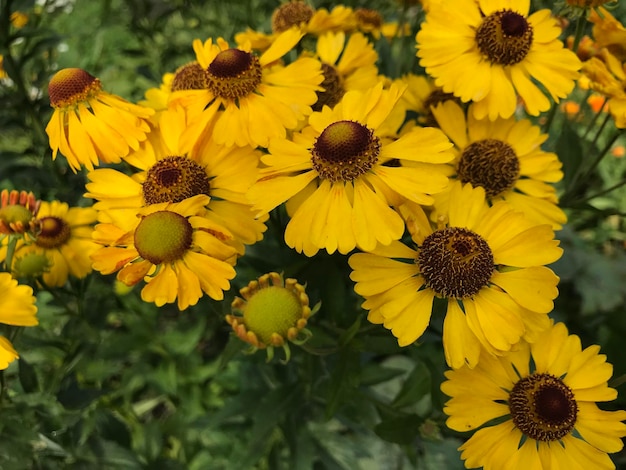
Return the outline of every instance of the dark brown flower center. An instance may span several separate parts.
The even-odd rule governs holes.
[[[377,161],[380,150],[380,141],[369,128],[355,121],[344,120],[330,124],[318,137],[311,152],[312,167],[317,171],[321,178],[335,182],[342,181],[346,182],[351,181],[370,170]]]
[[[487,57],[490,62],[500,65],[513,65],[522,61],[527,55],[530,50],[533,40],[533,29],[524,16],[511,10],[502,9],[484,18],[481,24],[476,31],[476,41],[481,53]]]
[[[317,101],[312,107],[314,111],[321,111],[324,105],[328,106],[332,109],[341,99],[345,92],[343,87],[341,78],[335,67],[326,63],[322,63],[322,70],[324,79],[320,86],[325,89],[322,91],[317,91]]]
[[[488,197],[494,197],[512,188],[518,180],[520,173],[520,165],[516,153],[510,145],[497,139],[485,139],[471,143],[465,148],[457,165],[458,178],[464,183],[470,183],[475,187],[480,186],[484,188]]]
[[[55,108],[62,108],[74,106],[80,102],[88,100],[92,96],[101,90],[101,84],[98,78],[93,76],[84,70],[77,68],[67,68],[59,71],[52,77],[49,83],[48,88],[49,97],[51,106]]]
[[[193,196],[201,194],[209,195],[210,189],[209,179],[205,169],[193,160],[182,156],[172,156],[158,161],[147,171],[146,178],[142,186],[144,200],[147,205],[167,202],[176,203]]]
[[[280,33],[294,26],[299,26],[304,23],[307,23],[313,16],[315,12],[313,8],[307,4],[301,1],[291,1],[280,6],[273,12],[271,21],[272,27],[272,31],[275,33]]]
[[[552,441],[560,439],[572,431],[576,422],[578,408],[572,390],[560,379],[550,374],[544,373],[533,373],[517,382],[509,396],[509,406],[512,420],[515,426],[525,435],[532,439],[539,441]]]
[[[35,243],[42,248],[51,249],[60,247],[68,241],[71,235],[71,229],[69,224],[61,218],[53,216],[47,216],[39,219],[40,232],[37,237]]]
[[[156,265],[175,261],[181,258],[192,245],[193,228],[187,219],[178,213],[169,211],[158,211],[144,217],[140,222],[135,230],[134,237],[134,245],[140,256]]]
[[[256,56],[251,53],[236,48],[232,48],[219,52],[207,69],[207,80],[209,90],[217,97],[233,101],[246,96],[256,89],[262,78],[262,72],[259,60]]]
[[[373,29],[380,29],[383,24],[383,18],[381,14],[376,10],[364,8],[357,8],[355,11],[355,16],[359,25],[364,29],[368,30]]]
[[[188,90],[200,90],[208,88],[207,71],[201,67],[201,66],[198,62],[194,61],[178,68],[175,73],[171,88],[172,91]]]
[[[487,285],[495,268],[493,254],[487,242],[479,235],[469,229],[458,227],[448,227],[436,231],[426,237],[419,250],[417,262],[426,284],[430,288],[438,295],[445,298],[453,298],[460,299],[472,297],[481,289]]]

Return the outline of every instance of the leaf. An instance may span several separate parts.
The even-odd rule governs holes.
[[[419,427],[424,420],[415,414],[406,414],[401,416],[384,420],[376,426],[375,425],[374,431],[380,438],[386,441],[404,445],[412,444],[419,432]]]
[[[392,405],[397,408],[407,407],[416,403],[430,393],[431,387],[431,379],[430,372],[424,363],[418,362],[403,384],[401,389],[393,400]]]
[[[22,386],[25,392],[29,393],[37,391],[39,387],[37,375],[33,366],[22,357],[20,357],[19,362],[19,379]]]

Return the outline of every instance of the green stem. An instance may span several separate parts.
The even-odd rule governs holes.
[[[584,33],[585,27],[587,23],[587,7],[578,19],[576,26],[575,35],[572,47],[572,52],[576,52]]]
[[[7,250],[4,265],[5,263],[5,270],[10,273],[12,272],[12,262],[14,255],[17,243],[18,237],[14,235],[9,235],[9,240],[7,246]]]
[[[591,195],[587,196],[583,198],[572,201],[571,205],[575,205],[587,202],[597,197],[604,195],[613,191],[614,190],[626,185],[626,179],[625,179],[603,190]]]
[[[605,97],[601,107],[600,108],[588,125],[582,137],[584,139],[595,125],[600,115],[603,114],[603,110],[608,99],[609,98]],[[589,90],[587,96],[587,98],[590,94],[591,90]],[[605,119],[606,121],[606,116]]]
[[[558,106],[556,102],[555,101],[552,105],[551,109],[550,109],[546,118],[546,121],[543,127],[543,132],[544,134],[548,134],[551,126],[554,120]]]

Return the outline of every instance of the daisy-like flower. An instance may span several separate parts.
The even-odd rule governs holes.
[[[332,109],[327,107],[311,115],[308,126],[289,140],[276,138],[270,142],[269,154],[261,157],[265,168],[260,169],[260,177],[249,193],[250,199],[261,213],[268,212],[287,200],[287,210],[291,216],[285,232],[285,240],[288,246],[311,257],[321,249],[345,254],[357,247],[370,251],[379,243],[385,245],[399,239],[404,231],[404,221],[390,206],[396,198],[405,198],[419,204],[430,204],[433,200],[431,195],[443,190],[447,185],[447,177],[438,171],[439,164],[450,161],[453,155],[448,151],[451,145],[440,130],[432,128],[419,128],[393,141],[390,137],[397,127],[387,122],[402,92],[395,84],[385,91],[380,83],[367,92],[353,91],[346,93],[341,102]],[[395,158],[416,163],[413,167],[384,165]]]
[[[92,271],[91,266],[90,254],[98,247],[92,240],[93,225],[96,221],[97,212],[91,207],[71,207],[66,203],[55,201],[49,202],[43,201],[38,212],[36,222],[38,226],[38,231],[34,241],[25,242],[20,240],[15,249],[15,262],[12,268],[17,274],[24,273],[25,266],[21,266],[25,261],[30,264],[37,263],[42,265],[43,275],[43,282],[49,287],[59,287],[65,284],[69,275],[79,278],[84,278]],[[6,246],[0,250],[0,258],[4,259],[6,255]],[[44,262],[44,258],[49,259],[49,266]]]
[[[36,317],[37,309],[35,302],[36,300],[31,287],[24,285],[20,285],[9,273],[3,272],[0,275],[0,323],[17,326],[33,326],[39,324]],[[18,354],[8,339],[0,335],[0,370],[6,369],[9,364],[19,357]]]
[[[101,162],[108,163],[118,163],[133,149],[137,149],[141,141],[145,140],[149,127],[145,119],[154,114],[152,109],[136,105],[103,90],[99,79],[79,68],[67,68],[59,71],[50,80],[48,88],[50,103],[54,110],[46,129],[54,160],[59,152],[64,155],[73,171],[79,170],[82,165],[91,170]]]
[[[449,101],[432,108],[433,115],[442,131],[454,142],[457,157],[453,163],[457,179],[464,183],[470,183],[475,187],[479,186],[483,188],[490,203],[500,200],[508,201],[516,210],[523,212],[530,220],[539,224],[550,223],[556,231],[566,222],[566,214],[559,208],[555,188],[550,184],[560,181],[563,176],[561,169],[562,164],[555,153],[542,151],[541,146],[548,138],[548,134],[542,134],[539,128],[526,119],[517,120],[514,116],[508,119],[498,118],[492,121],[485,119],[477,119],[472,111],[473,103],[467,113],[454,101]],[[438,212],[447,213],[449,202],[446,191],[437,196],[435,206]]]
[[[92,254],[93,268],[103,274],[118,272],[117,279],[127,285],[137,284],[143,279],[146,283],[141,292],[142,301],[154,303],[158,306],[178,301],[178,307],[181,311],[197,303],[204,293],[216,300],[223,300],[223,290],[228,290],[230,286],[229,280],[236,276],[233,266],[236,256],[235,248],[223,242],[233,237],[226,229],[201,216],[210,198],[205,195],[197,195],[177,203],[165,203],[153,204],[137,211],[138,217],[129,217],[115,224],[103,223],[97,225],[94,232],[94,240],[104,246]]]
[[[582,70],[583,76],[580,81],[581,87],[591,89],[600,93],[608,98],[608,109],[614,119],[616,127],[621,129],[626,128],[626,63],[621,62],[604,47],[597,55],[584,62]]]
[[[231,305],[232,313],[226,316],[226,320],[231,326],[238,337],[243,341],[251,345],[251,352],[261,349],[267,349],[268,362],[274,357],[274,347],[282,347],[285,353],[286,361],[290,360],[290,350],[288,341],[297,344],[302,344],[308,340],[312,334],[306,327],[309,317],[316,313],[321,304],[318,303],[312,310],[309,305],[309,300],[304,287],[295,279],[289,278],[285,279],[277,273],[271,272],[261,276],[240,290],[241,297],[235,297]]]
[[[215,119],[214,138],[218,144],[229,145],[266,147],[271,137],[286,137],[286,129],[294,129],[312,111],[311,107],[317,99],[316,92],[321,90],[320,85],[324,77],[318,60],[308,57],[301,57],[286,66],[279,63],[280,59],[296,45],[303,34],[294,28],[281,33],[269,48],[259,56],[253,53],[248,45],[232,48],[221,37],[214,42],[210,39],[203,43],[198,39],[193,42],[197,62],[205,72],[206,88],[199,90],[183,90],[172,94],[170,99],[182,104],[189,113],[189,128],[186,133],[188,141],[196,141],[211,121]]]
[[[623,24],[614,17],[607,9],[601,7],[596,10],[592,10],[589,16],[589,20],[593,23],[592,34],[595,41],[595,45],[599,48],[606,48],[621,61],[626,61],[626,29]]]
[[[31,238],[35,236],[38,230],[36,218],[41,202],[37,200],[32,192],[21,191],[4,189],[0,194],[0,238],[4,235],[20,235],[28,234]]]
[[[607,385],[613,369],[596,344],[582,350],[580,338],[569,334],[563,322],[552,325],[531,344],[524,341],[508,355],[497,357],[486,354],[482,356],[476,368],[464,367],[444,373],[447,379],[441,386],[442,392],[451,397],[443,411],[448,415],[447,426],[461,432],[477,430],[460,448],[466,468],[481,468],[485,470],[516,469],[546,469],[559,470],[582,469],[606,470],[616,468],[607,453],[616,453],[624,447],[622,439],[626,434],[626,411],[606,411],[599,409],[596,403],[614,400],[618,392]]]
[[[522,338],[533,339],[539,331],[547,327],[557,290],[558,277],[544,265],[556,261],[562,254],[550,225],[534,225],[503,200],[490,207],[485,204],[485,190],[455,182],[450,193],[450,210],[445,224],[441,221],[439,227],[433,230],[423,210],[417,205],[403,212],[416,247],[412,248],[400,242],[378,247],[370,252],[353,254],[348,261],[352,269],[351,279],[356,282],[355,291],[366,299],[362,306],[369,311],[368,318],[372,323],[382,324],[396,336],[401,347],[413,343],[422,335],[429,323],[435,297],[447,300],[447,311],[443,326],[443,345],[447,363],[455,369],[466,364],[473,368],[478,361],[481,345],[489,354],[500,355],[507,352]]]
[[[112,221],[134,215],[140,207],[161,203],[178,203],[187,198],[201,194],[210,196],[205,217],[226,228],[234,237],[229,241],[242,256],[246,245],[251,245],[262,239],[266,227],[264,223],[267,217],[256,218],[246,197],[246,193],[256,180],[260,152],[250,147],[229,147],[217,144],[214,139],[215,133],[211,125],[201,140],[189,148],[181,143],[181,135],[186,127],[185,112],[173,108],[160,113],[159,126],[150,133],[150,137],[138,152],[133,153],[127,157],[127,162],[140,170],[132,175],[110,168],[97,169],[87,174],[88,179],[86,196],[98,200],[93,207],[100,212],[100,221]]]
[[[498,117],[509,118],[517,108],[519,95],[527,112],[535,116],[550,108],[550,102],[543,89],[556,101],[567,96],[573,90],[581,63],[573,52],[564,48],[558,37],[562,31],[548,9],[542,9],[529,16],[530,1],[526,0],[448,0],[431,6],[416,38],[420,63],[443,91],[460,97],[463,102],[475,101],[474,112],[477,118],[489,117],[492,121]]]
[[[293,0],[282,4],[273,11],[271,19],[272,33],[266,34],[249,28],[245,31],[235,35],[236,44],[244,44],[249,42],[252,48],[256,50],[267,50],[280,34],[290,29],[295,28],[303,33],[318,36],[328,32],[349,31],[353,30],[356,25],[356,19],[352,8],[341,5],[337,5],[330,11],[324,8],[316,9],[305,2],[300,0]]]
[[[346,36],[344,32],[333,33],[329,32],[319,37],[317,41],[316,53],[322,64],[324,80],[321,84],[323,91],[317,92],[318,99],[312,110],[319,111],[326,105],[332,108],[338,103],[346,92],[352,90],[366,90],[376,85],[379,81],[376,63],[378,56],[373,46],[362,33],[352,33],[346,43]]]

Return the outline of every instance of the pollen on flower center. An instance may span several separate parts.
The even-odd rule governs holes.
[[[193,196],[201,194],[209,195],[210,185],[205,169],[192,159],[181,156],[172,156],[158,161],[147,172],[146,179],[142,186],[144,200],[148,204],[168,202],[176,203]]]
[[[495,266],[492,252],[486,241],[479,235],[469,229],[458,227],[449,227],[435,231],[425,238],[419,250],[417,262],[421,273],[427,286],[440,296],[447,298],[463,299],[474,296],[479,290],[487,285]]]
[[[57,72],[51,79],[48,86],[49,97],[51,106],[55,108],[64,108],[74,106],[79,103],[87,100],[93,95],[101,90],[101,85],[100,80],[87,72],[79,68],[66,68]]]
[[[484,18],[481,24],[476,31],[476,39],[477,45],[481,52],[493,63],[501,65],[513,65],[520,62],[527,56],[533,42],[533,29],[525,17],[511,10],[502,9]]]
[[[272,32],[276,33],[280,33],[289,29],[293,26],[298,26],[309,21],[313,16],[315,12],[313,8],[307,4],[301,1],[294,1],[285,3],[279,7],[273,12],[271,20],[272,28]]]
[[[328,106],[332,109],[341,99],[345,92],[343,87],[341,78],[335,67],[329,64],[322,63],[322,71],[324,79],[320,86],[325,90],[316,92],[317,96],[317,101],[312,107],[314,111],[321,111],[324,105]]]
[[[207,69],[207,80],[209,90],[217,97],[233,101],[246,96],[256,89],[261,82],[262,74],[261,66],[257,57],[251,53],[236,48],[235,47],[219,52]]]
[[[62,218],[51,216],[39,218],[40,232],[37,237],[35,242],[38,246],[49,249],[58,247],[66,243],[71,235],[71,229],[68,223]]]
[[[171,91],[188,90],[200,90],[208,88],[207,72],[198,62],[194,61],[179,67],[176,71],[172,82]]]
[[[140,256],[156,265],[174,261],[181,258],[186,251],[191,247],[193,228],[187,219],[178,213],[169,211],[158,211],[145,216],[140,222],[135,230],[134,237],[134,245]]]
[[[465,148],[457,165],[458,178],[464,183],[471,183],[474,187],[479,186],[484,188],[487,197],[494,197],[512,188],[518,180],[520,172],[520,163],[514,150],[508,143],[495,139],[485,139],[471,143]]]
[[[572,431],[576,422],[578,409],[572,390],[560,379],[550,374],[544,373],[533,373],[517,382],[509,396],[509,406],[512,420],[516,427],[525,435],[537,441],[554,441],[560,439]]]
[[[375,136],[372,130],[357,122],[345,120],[333,123],[326,127],[316,140],[311,151],[312,166],[323,179],[327,179],[333,182],[344,181],[352,181],[371,169],[377,161],[380,150],[380,140]]]

